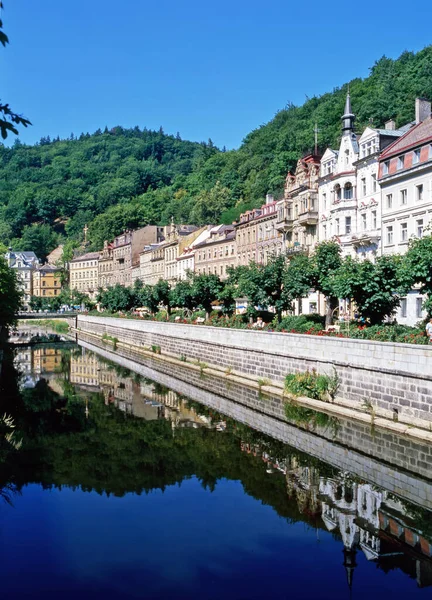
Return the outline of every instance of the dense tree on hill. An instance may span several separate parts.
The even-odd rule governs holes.
[[[321,149],[338,141],[346,91],[346,85],[318,97],[309,98],[302,106],[289,105],[278,113],[273,120],[250,133],[238,150],[219,152],[210,140],[206,143],[194,143],[181,140],[180,136],[169,136],[163,132],[137,128],[125,129],[119,126],[92,134],[73,135],[67,140],[49,140],[47,136],[34,146],[27,146],[17,142],[12,149],[0,146],[0,232],[5,242],[22,236],[25,227],[34,223],[46,223],[58,233],[80,239],[84,220],[89,226],[89,238],[93,249],[99,248],[103,240],[117,235],[126,227],[136,227],[150,223],[167,224],[173,215],[176,222],[202,223],[207,220],[229,222],[244,210],[261,204],[267,192],[277,195],[282,192],[287,171],[293,168],[299,156],[313,148],[315,122],[320,130],[319,143]],[[399,126],[414,118],[414,97],[421,96],[432,98],[432,45],[417,53],[404,52],[397,61],[383,57],[372,67],[369,77],[350,81],[351,98],[359,133],[371,121],[376,127],[393,117]]]

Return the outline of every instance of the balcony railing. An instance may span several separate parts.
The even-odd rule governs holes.
[[[282,218],[278,218],[275,226],[278,231],[288,231],[292,229],[294,220],[292,216],[289,213],[288,215],[284,215]]]
[[[285,252],[287,255],[291,255],[304,253],[308,253],[308,247],[295,242],[293,243],[295,244],[289,245],[285,248]]]
[[[316,210],[307,210],[299,215],[298,220],[300,225],[316,225],[318,222],[318,211]]]

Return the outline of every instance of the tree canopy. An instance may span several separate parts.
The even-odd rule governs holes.
[[[166,135],[163,130],[151,131],[141,127],[126,129],[120,126],[72,136],[68,139],[43,137],[35,146],[24,145],[17,140],[12,148],[0,147],[0,236],[5,243],[14,245],[34,223],[44,224],[58,234],[81,240],[84,224],[88,224],[92,249],[100,249],[104,239],[110,239],[128,227],[138,227],[150,223],[166,225],[173,215],[176,222],[199,224],[207,222],[231,222],[243,211],[262,204],[266,192],[278,195],[282,192],[286,175],[303,153],[311,150],[314,142],[313,130],[316,122],[320,131],[320,149],[337,144],[347,85],[317,97],[310,98],[301,106],[288,105],[269,122],[248,134],[238,150],[221,152],[210,142],[194,143],[182,140],[179,136]],[[416,96],[432,97],[432,45],[417,53],[405,52],[396,60],[383,57],[372,67],[369,77],[349,82],[352,103],[359,133],[369,122],[381,127],[387,119],[393,118],[399,126],[414,118],[414,100]]]

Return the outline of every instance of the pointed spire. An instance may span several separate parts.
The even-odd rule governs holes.
[[[348,90],[346,98],[344,113],[342,117],[343,122],[342,127],[343,134],[348,134],[354,132],[354,126],[355,116],[352,111],[349,88],[348,86]]]
[[[356,552],[355,548],[351,549],[344,548],[343,552],[344,554],[344,561],[343,565],[345,568],[347,579],[348,586],[350,591],[351,596],[353,581],[353,577],[355,568],[357,565],[356,560]]]

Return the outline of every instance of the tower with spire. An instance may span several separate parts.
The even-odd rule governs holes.
[[[353,236],[356,232],[357,214],[356,163],[359,153],[357,137],[355,131],[355,116],[352,109],[350,92],[348,88],[345,101],[344,111],[341,117],[342,125],[342,133],[338,150],[328,148],[321,159],[319,191],[319,237],[320,241],[335,240],[340,244],[344,255],[354,255],[353,242]]]
[[[355,116],[352,111],[351,104],[350,93],[348,88],[347,96],[346,97],[344,113],[342,117],[342,129],[343,135],[349,135],[354,133],[354,126]]]

